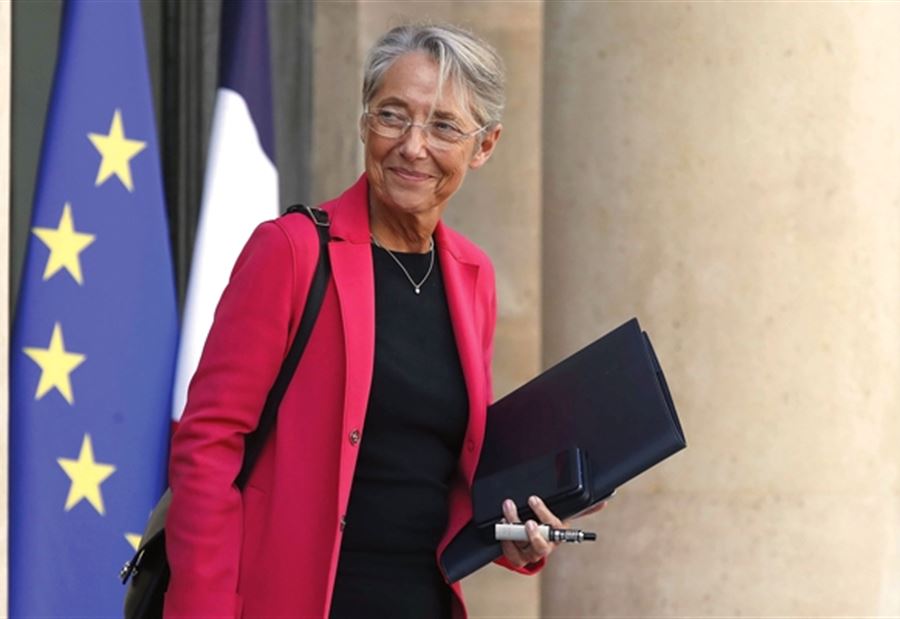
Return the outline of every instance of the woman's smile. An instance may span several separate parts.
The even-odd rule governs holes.
[[[414,183],[418,183],[430,180],[432,176],[426,173],[399,167],[388,167],[387,169],[401,179]]]

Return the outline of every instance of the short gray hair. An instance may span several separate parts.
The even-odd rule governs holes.
[[[454,84],[479,126],[490,126],[500,121],[505,103],[505,71],[502,59],[491,45],[462,28],[447,24],[420,24],[395,27],[382,36],[368,52],[364,66],[362,102],[365,108],[380,87],[384,74],[394,61],[405,54],[413,52],[424,52],[434,60],[439,70],[438,93],[449,79]]]

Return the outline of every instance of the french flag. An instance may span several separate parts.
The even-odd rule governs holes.
[[[202,349],[213,320],[214,309],[227,283],[231,269],[252,230],[262,221],[276,217],[279,211],[278,178],[275,162],[267,4],[265,0],[224,0],[222,4],[218,86],[214,109],[202,201],[191,266],[175,374],[172,415],[175,422],[180,419],[185,403],[189,382],[197,367]]]

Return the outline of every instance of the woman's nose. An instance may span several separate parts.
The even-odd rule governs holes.
[[[426,149],[427,135],[423,126],[417,125],[412,125],[404,136],[401,138],[400,151],[403,156],[412,159],[420,158],[425,155]]]

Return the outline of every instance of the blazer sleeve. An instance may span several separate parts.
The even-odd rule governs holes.
[[[168,474],[173,494],[166,526],[166,547],[172,575],[165,598],[164,617],[240,617],[241,603],[237,591],[242,532],[242,497],[234,482],[243,462],[245,435],[256,428],[264,402],[290,345],[291,332],[295,327],[296,307],[303,307],[307,288],[298,299],[297,265],[316,264],[318,244],[304,243],[305,252],[293,244],[278,220],[259,225],[240,254],[221,298],[197,370],[191,382],[185,410],[173,439]]]

